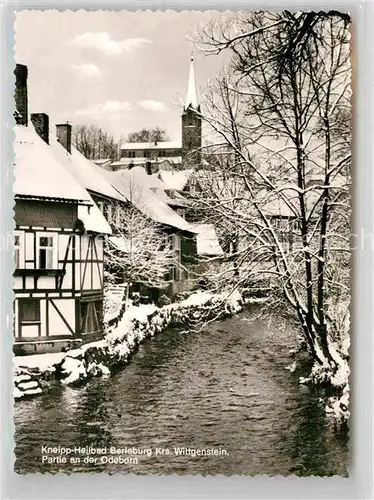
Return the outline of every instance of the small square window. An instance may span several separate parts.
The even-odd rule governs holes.
[[[28,298],[26,299],[19,299],[19,319],[21,323],[40,322],[40,299]]]

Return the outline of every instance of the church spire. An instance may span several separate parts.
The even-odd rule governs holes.
[[[191,56],[190,69],[188,86],[185,105],[185,109],[186,109],[190,106],[196,110],[197,110],[198,106],[197,94],[196,87],[195,79],[194,64],[194,57],[193,50],[191,50]]]

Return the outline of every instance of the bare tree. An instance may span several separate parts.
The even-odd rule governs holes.
[[[162,226],[145,215],[132,204],[126,206],[119,204],[112,211],[113,236],[106,238],[105,252],[108,272],[112,279],[116,277],[126,285],[126,305],[131,285],[140,284],[148,288],[164,289],[170,284],[167,279],[169,271],[178,264],[175,253],[173,249],[170,235],[162,229]],[[129,199],[138,204],[141,199],[142,195],[138,186],[131,185],[128,189],[130,194]]]
[[[148,129],[144,128],[139,131],[128,134],[127,138],[127,142],[149,142],[151,145],[156,143],[170,140],[167,135],[166,130],[158,127],[152,129]]]
[[[230,49],[232,56],[229,72],[222,75],[205,102],[203,117],[220,140],[216,147],[225,152],[225,161],[217,163],[213,181],[209,168],[199,174],[204,196],[200,196],[197,204],[209,219],[221,220],[222,227],[234,227],[241,240],[240,248],[234,249],[232,260],[236,263],[229,269],[225,265],[221,275],[226,284],[231,281],[232,289],[265,276],[271,277],[278,291],[274,296],[274,304],[284,308],[284,301],[293,309],[301,327],[313,358],[321,365],[327,365],[334,374],[341,359],[332,345],[332,339],[338,339],[340,345],[345,332],[337,332],[337,311],[346,311],[349,303],[350,133],[350,106],[349,17],[327,12],[316,15],[254,12],[232,14],[223,24],[216,22],[203,28],[200,34],[200,45],[211,54]]]
[[[73,142],[76,148],[88,159],[95,159],[106,158],[116,160],[119,158],[119,143],[115,141],[114,136],[104,131],[99,127],[95,125],[78,125],[73,128]]]

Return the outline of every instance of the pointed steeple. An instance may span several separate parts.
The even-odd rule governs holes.
[[[188,165],[195,167],[195,166],[200,164],[200,154],[202,143],[202,117],[200,113],[200,106],[198,102],[196,89],[193,52],[191,52],[191,56],[190,71],[186,99],[182,116],[182,161],[185,168],[189,168]]]
[[[196,87],[194,67],[194,59],[193,50],[191,50],[191,55],[190,70],[189,77],[188,86],[185,105],[185,109],[187,109],[190,105],[193,109],[197,110],[199,105],[198,104]]]

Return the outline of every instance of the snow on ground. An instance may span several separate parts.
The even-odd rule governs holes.
[[[83,361],[73,358],[66,356],[61,366],[62,370],[62,373],[68,376],[62,380],[62,384],[68,385],[74,383],[82,378],[86,377],[87,373]]]
[[[330,414],[333,418],[334,422],[342,422],[347,421],[350,416],[350,413],[348,409],[349,405],[349,386],[350,385],[346,384],[340,397],[336,397],[332,396],[333,397],[328,398],[325,409],[327,414]]]
[[[316,350],[319,357],[323,362],[322,364],[315,362],[308,377],[299,377],[299,384],[323,384],[327,383],[333,387],[336,391],[335,395],[328,398],[325,407],[326,413],[332,416],[335,422],[343,422],[349,419],[350,413],[348,409],[349,403],[349,381],[350,369],[347,357],[349,343],[349,339],[345,338],[340,346],[335,342],[330,341],[329,346],[329,350],[336,366],[332,366],[324,356],[321,349],[316,344]]]
[[[64,354],[72,358],[76,358],[83,355],[90,349],[94,348],[99,350],[105,347],[105,341],[104,339],[92,342],[83,345],[78,348],[71,350]]]
[[[123,315],[117,326],[109,332],[107,334],[105,339],[107,343],[111,344],[120,340],[127,339],[131,344],[131,334],[133,327],[134,321],[137,321],[141,323],[147,323],[148,319],[148,316],[155,312],[158,308],[152,304],[143,304],[139,306],[133,306],[129,307],[127,311]]]
[[[41,372],[50,371],[54,371],[55,369],[54,365],[56,365],[60,363],[66,355],[66,353],[58,352],[59,353],[40,354],[24,356],[14,356],[13,361],[16,369],[17,368],[23,367],[28,368],[32,368],[37,367]]]
[[[206,302],[212,298],[212,294],[208,292],[204,291],[199,291],[191,295],[186,299],[180,303],[180,306],[185,307],[194,306],[198,306],[206,303]],[[173,306],[169,306],[167,307],[171,307]]]

